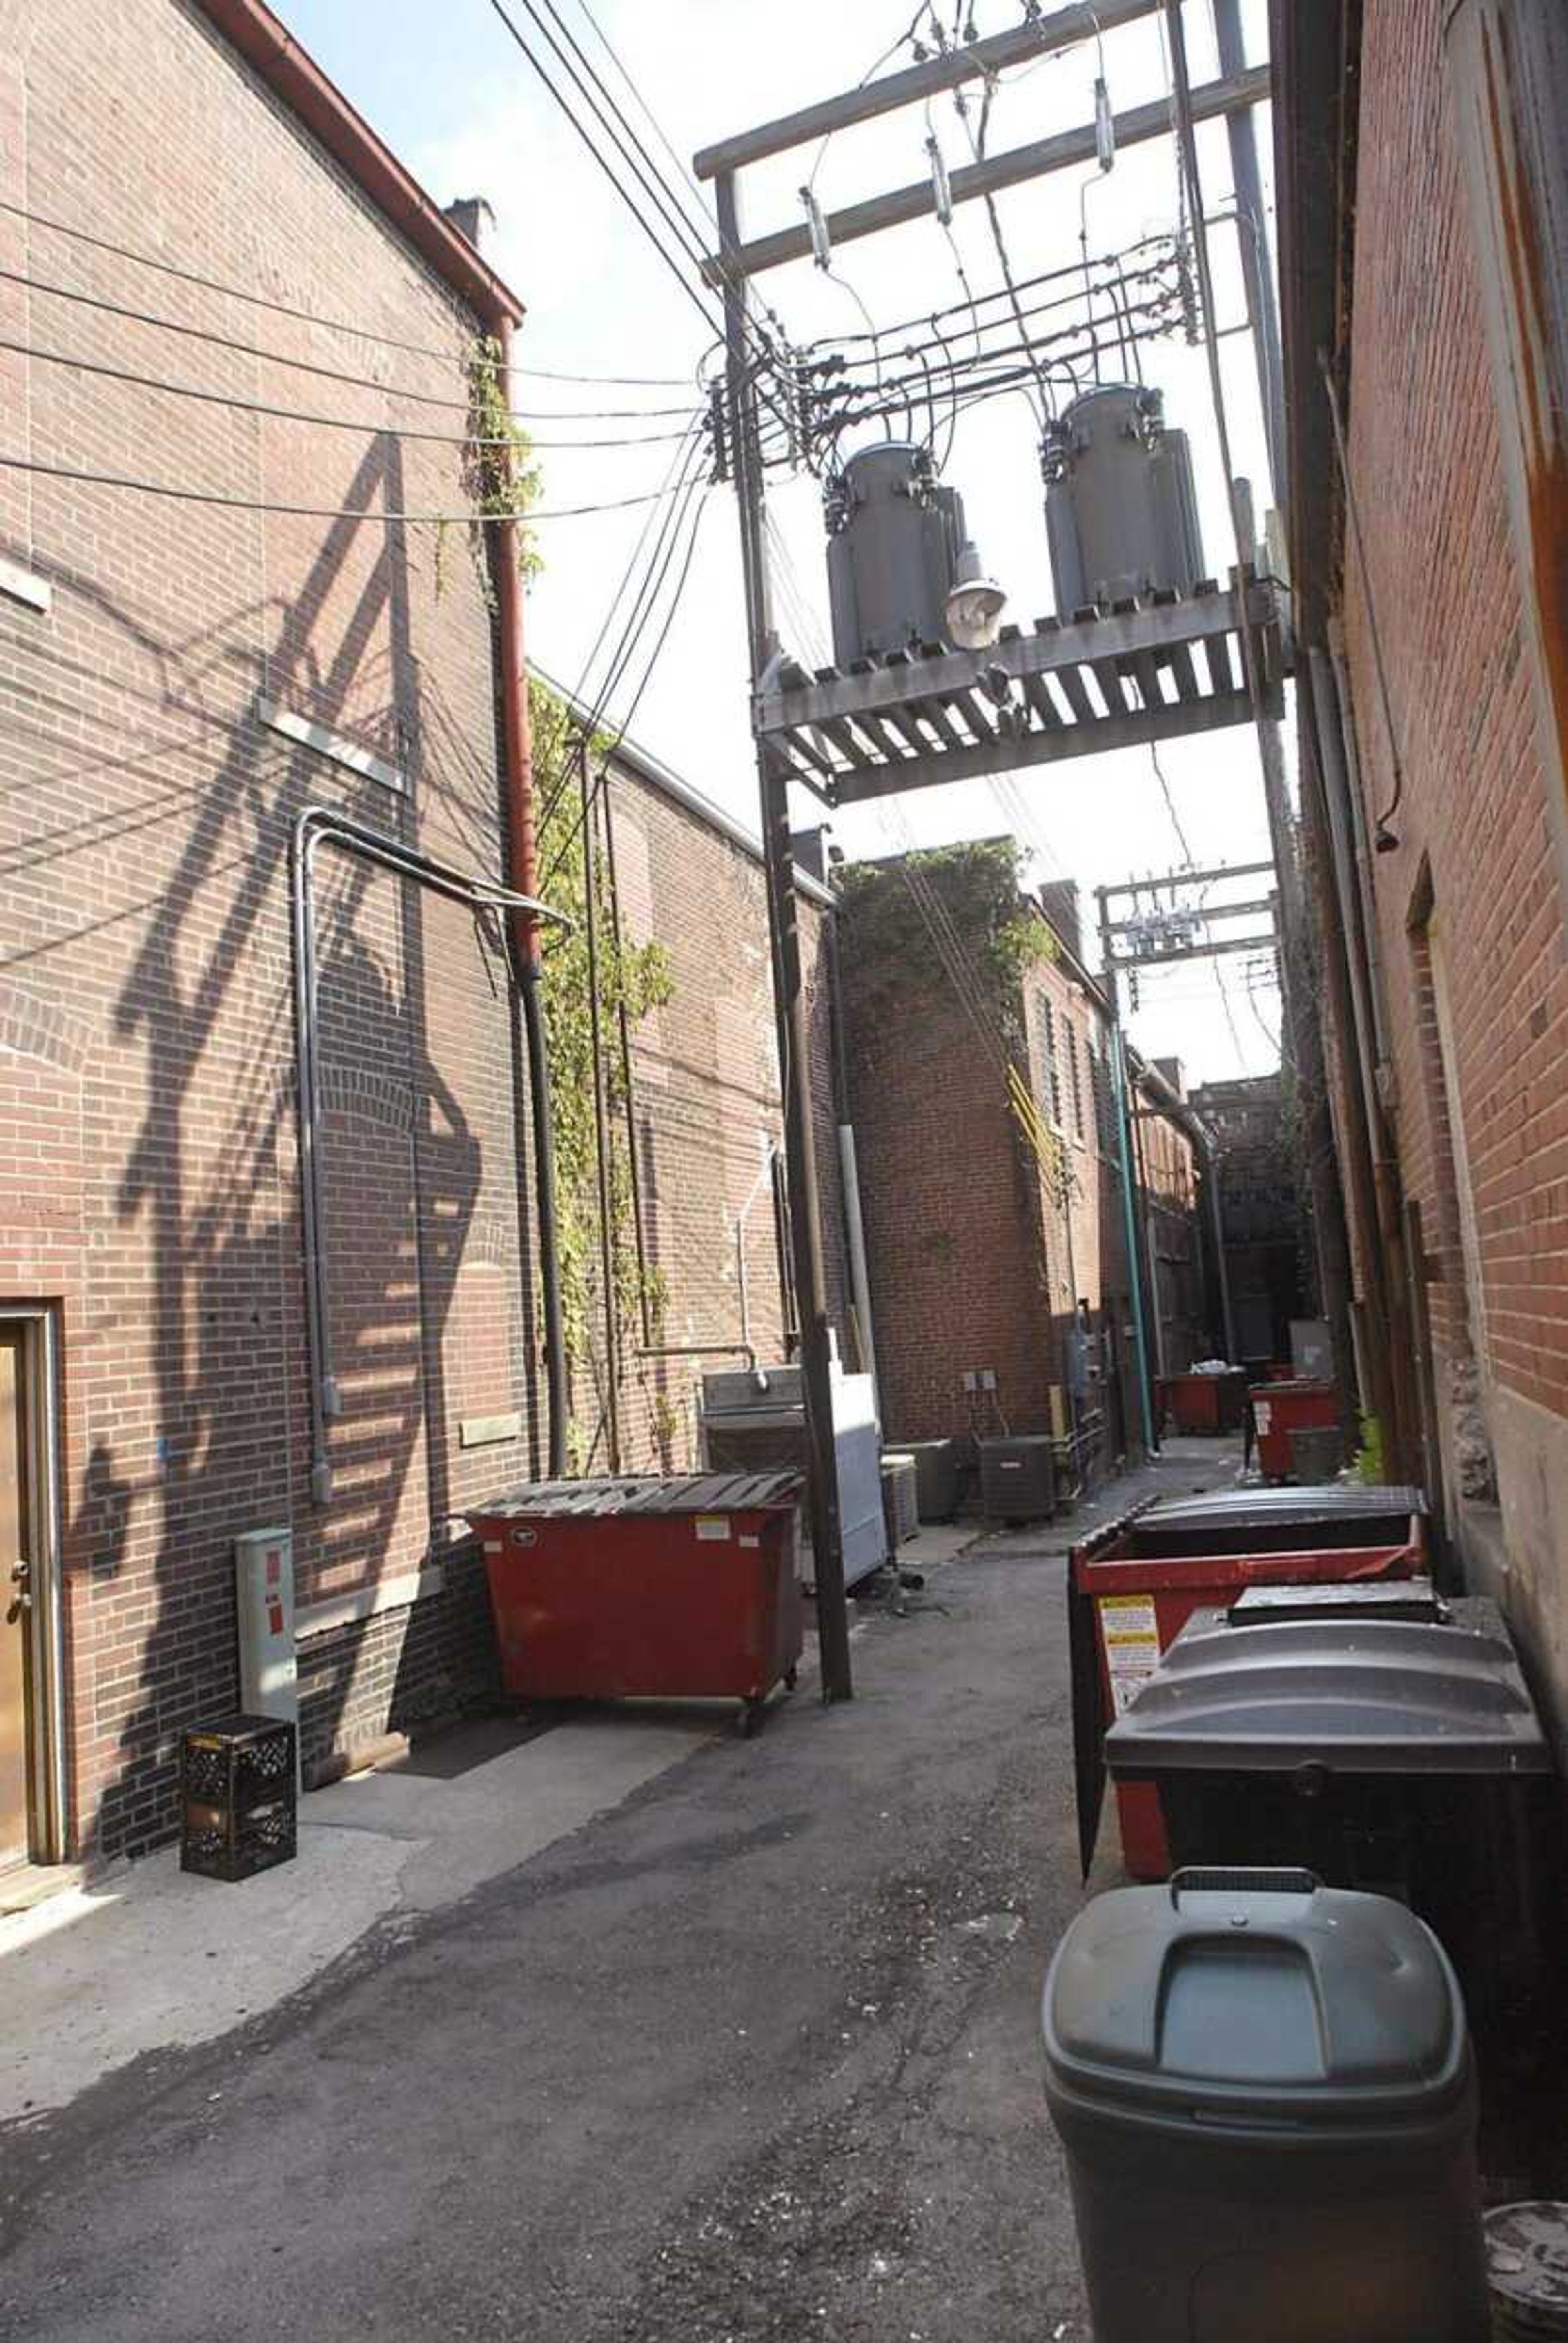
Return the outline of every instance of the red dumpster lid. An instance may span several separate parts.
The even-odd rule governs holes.
[[[634,1514],[724,1513],[786,1509],[798,1502],[802,1476],[788,1470],[769,1473],[601,1477],[523,1484],[467,1509],[467,1518],[476,1521],[538,1515],[598,1517]]]

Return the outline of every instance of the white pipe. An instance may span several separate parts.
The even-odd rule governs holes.
[[[851,1287],[859,1331],[864,1367],[872,1378],[874,1396],[879,1419],[880,1409],[869,1285],[866,1259],[854,1129],[850,1123],[840,1123],[838,1131]]]

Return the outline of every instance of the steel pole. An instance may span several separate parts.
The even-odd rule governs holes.
[[[1241,267],[1253,342],[1274,502],[1283,495],[1288,474],[1287,427],[1283,397],[1283,363],[1278,306],[1259,166],[1253,112],[1250,108],[1226,116],[1234,190],[1238,207]],[[1238,0],[1212,0],[1221,76],[1229,79],[1246,71],[1246,56]]]

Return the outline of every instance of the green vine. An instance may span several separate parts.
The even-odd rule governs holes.
[[[993,840],[917,851],[900,859],[910,874],[907,881],[896,864],[850,864],[841,878],[841,929],[867,996],[903,987],[912,976],[923,975],[937,986],[950,981],[920,905],[931,895],[959,936],[968,976],[988,985],[1007,1024],[1018,1021],[1021,980],[1029,968],[1060,956],[1051,930],[1028,908],[1021,875],[1022,856],[1009,840]]]
[[[558,1235],[565,1347],[573,1397],[568,1452],[575,1473],[590,1463],[605,1404],[599,1225],[591,997],[587,941],[587,863],[578,771],[580,733],[561,699],[534,679],[529,683],[536,789],[543,814],[538,835],[539,866],[548,878],[548,899],[575,921],[547,947],[542,1006],[551,1071]],[[634,947],[617,936],[602,831],[595,827],[594,878],[598,1010],[609,1145],[610,1233],[618,1345],[623,1361],[640,1345],[644,1307],[657,1342],[668,1301],[668,1282],[658,1268],[640,1273],[633,1222],[633,1189],[618,1022],[622,1007],[633,1026],[673,996],[668,954],[658,941]],[[650,1423],[662,1453],[668,1450],[677,1426],[660,1409],[639,1363],[639,1380],[650,1397]],[[601,769],[609,743],[598,734],[589,743],[589,773]],[[584,1422],[579,1410],[592,1385],[595,1422]]]
[[[525,580],[538,577],[543,562],[527,521],[527,513],[538,498],[542,482],[528,436],[518,423],[507,397],[502,378],[502,351],[498,340],[485,336],[469,344],[464,363],[468,402],[467,430],[461,458],[462,488],[475,515],[466,532],[487,607],[493,607],[494,594],[487,541],[488,522],[509,518],[518,522],[518,567]],[[437,528],[435,575],[437,598],[444,588],[449,524],[442,521]]]

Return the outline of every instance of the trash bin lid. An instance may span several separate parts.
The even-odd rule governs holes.
[[[774,1471],[766,1473],[600,1477],[524,1484],[467,1509],[467,1518],[476,1520],[548,1515],[600,1517],[633,1513],[722,1513],[769,1510],[792,1505],[800,1493],[801,1479],[798,1472]]]
[[[1160,1500],[1136,1516],[1141,1526],[1198,1531],[1313,1523],[1329,1519],[1382,1520],[1425,1513],[1424,1493],[1412,1485],[1331,1483],[1308,1489],[1294,1487],[1232,1489],[1189,1498]]]
[[[1568,2204],[1548,2201],[1524,2201],[1496,2207],[1484,2216],[1489,2283],[1500,2336],[1568,2337]]]
[[[1228,1606],[1226,1615],[1233,1626],[1291,1619],[1392,1617],[1452,1624],[1453,1613],[1436,1594],[1431,1577],[1418,1576],[1406,1579],[1358,1580],[1346,1583],[1259,1584],[1246,1586]]]
[[[1174,1771],[1279,1772],[1311,1766],[1347,1772],[1442,1775],[1545,1773],[1551,1765],[1547,1744],[1500,1615],[1492,1603],[1471,1597],[1451,1603],[1452,1621],[1303,1619],[1232,1625],[1222,1610],[1197,1611],[1161,1658],[1157,1669],[1106,1736],[1106,1758],[1113,1776],[1138,1778]]]
[[[1398,2120],[1442,2112],[1468,2087],[1469,2066],[1462,2005],[1449,1961],[1430,1929],[1404,1906],[1384,1896],[1321,1887],[1309,1873],[1187,1870],[1160,1886],[1115,1889],[1093,1900],[1068,1928],[1047,1976],[1042,2013],[1049,2098],[1165,2114],[1267,2117],[1272,2127]]]

